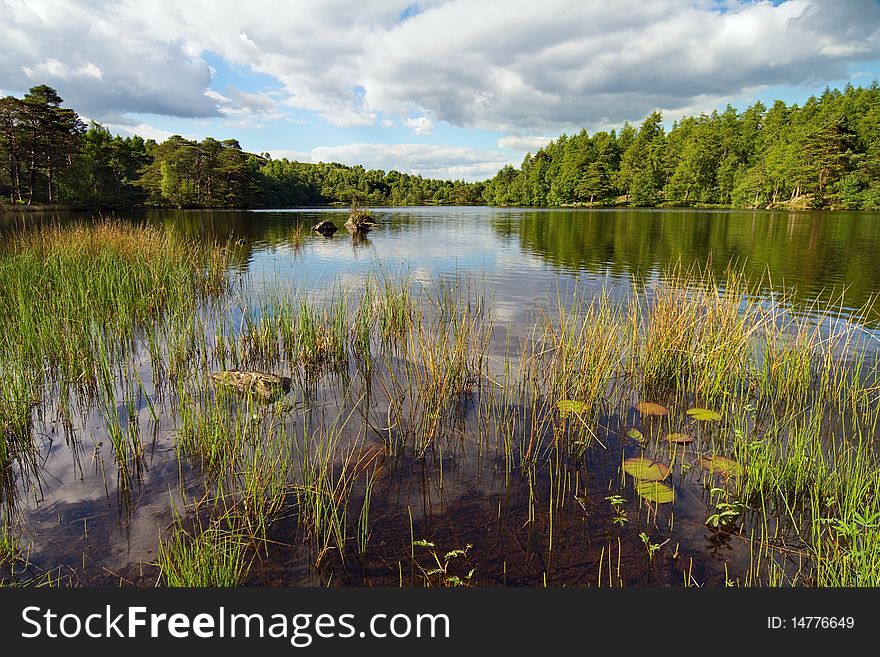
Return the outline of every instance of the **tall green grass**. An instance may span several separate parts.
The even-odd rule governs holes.
[[[10,482],[12,463],[33,471],[36,460],[32,430],[32,412],[49,398],[57,398],[63,412],[69,412],[71,395],[79,396],[88,404],[99,407],[117,459],[123,469],[121,479],[128,487],[141,452],[131,395],[134,382],[125,382],[123,363],[130,360],[140,344],[152,344],[159,359],[161,327],[169,315],[193,315],[204,300],[226,288],[226,249],[205,247],[154,228],[106,220],[90,224],[44,227],[34,231],[23,229],[5,237],[0,247],[0,471],[5,482]],[[128,422],[122,422],[116,408],[121,389],[127,398]]]
[[[205,528],[198,526],[192,531],[187,531],[178,522],[170,538],[160,542],[157,563],[165,584],[170,587],[234,587],[242,584],[250,566],[247,558],[247,541],[240,531],[213,524]]]
[[[0,248],[0,354],[5,360],[10,356],[41,369],[45,366],[71,381],[94,379],[96,336],[107,334],[122,346],[136,337],[141,329],[169,312],[195,309],[200,299],[222,290],[225,284],[225,253],[223,249],[205,248],[154,228],[113,222],[101,222],[81,226],[45,228],[37,232],[21,232],[6,239]]]
[[[216,329],[214,355],[226,362],[300,376],[302,402],[308,405],[308,390],[327,374],[344,383],[336,420],[322,419],[296,435],[288,422],[274,425],[294,448],[284,477],[271,474],[282,457],[259,458],[266,447],[249,435],[266,430],[263,413],[244,400],[180,395],[181,411],[180,449],[215,471],[244,476],[243,464],[251,463],[251,480],[238,488],[237,506],[247,515],[270,518],[280,512],[285,492],[292,492],[301,536],[315,545],[319,564],[347,568],[352,545],[363,556],[369,541],[373,494],[383,483],[368,476],[365,496],[356,495],[356,451],[337,426],[342,416],[365,419],[360,430],[380,436],[389,455],[406,455],[437,467],[438,486],[443,487],[442,454],[474,436],[480,455],[487,444],[502,452],[504,485],[528,490],[528,524],[543,536],[549,566],[557,559],[560,532],[590,493],[579,489],[580,468],[593,448],[604,452],[609,418],[630,416],[633,401],[661,401],[678,410],[683,419],[658,420],[661,438],[688,421],[681,410],[700,405],[719,411],[723,419],[713,426],[688,425],[698,440],[692,451],[644,442],[640,448],[683,469],[698,471],[701,451],[731,456],[743,467],[739,476],[725,479],[725,501],[744,504],[753,518],[749,540],[755,559],[746,582],[779,585],[788,583],[855,584],[877,582],[875,511],[878,466],[873,450],[880,426],[877,362],[865,356],[859,313],[847,317],[828,312],[795,313],[786,292],[768,297],[733,268],[720,283],[703,271],[675,269],[635,288],[630,299],[622,301],[605,293],[584,299],[559,295],[538,312],[525,339],[508,341],[500,361],[488,355],[498,349],[491,304],[480,288],[463,281],[437,283],[430,292],[386,275],[367,279],[359,289],[320,298],[276,290],[242,310],[242,326]],[[638,501],[638,521],[656,523],[658,509]],[[802,562],[795,576],[779,565],[793,548]],[[349,377],[354,366],[367,363],[359,389]],[[779,547],[779,531],[798,543]],[[382,409],[382,423],[375,422],[375,409]],[[666,545],[654,530],[650,540]]]

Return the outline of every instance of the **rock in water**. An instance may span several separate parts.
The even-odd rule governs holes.
[[[339,230],[336,225],[332,222],[328,220],[322,220],[317,224],[312,227],[312,230],[324,236],[331,236]]]
[[[233,388],[242,393],[252,393],[264,400],[271,401],[283,396],[290,388],[291,378],[276,375],[250,371],[229,370],[211,374],[214,381]]]
[[[379,224],[373,219],[370,211],[354,208],[350,212],[349,218],[345,225],[351,232],[367,232]]]

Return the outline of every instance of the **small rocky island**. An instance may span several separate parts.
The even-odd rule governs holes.
[[[373,219],[372,212],[367,209],[363,209],[353,206],[350,211],[349,218],[345,225],[352,233],[365,233],[371,230],[379,224]]]

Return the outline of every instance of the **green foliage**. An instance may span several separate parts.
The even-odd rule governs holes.
[[[777,101],[769,110],[759,101],[741,113],[729,105],[725,111],[680,119],[668,134],[664,132],[660,112],[651,113],[637,129],[628,123],[619,131],[563,135],[534,154],[526,157],[520,169],[507,166],[483,186],[483,201],[493,205],[558,206],[590,204],[647,206],[666,205],[722,205],[739,207],[782,208],[826,207],[856,209],[880,209],[880,92],[876,83],[867,88],[846,87],[844,91],[827,90],[818,98],[812,97],[801,107]]]
[[[111,135],[108,129],[93,122],[87,130],[75,111],[61,106],[63,101],[51,87],[42,85],[33,87],[23,99],[8,96],[0,99],[0,198],[12,204],[60,203],[85,208],[113,208],[146,205],[157,207],[283,207],[351,202],[393,205],[444,204],[474,204],[482,201],[483,183],[428,179],[395,171],[366,170],[361,166],[347,166],[336,163],[305,163],[271,159],[267,154],[257,155],[243,151],[235,139],[194,141],[175,135],[160,143],[136,136],[124,138]]]
[[[88,129],[50,86],[34,86],[24,98],[0,97],[0,196],[12,204],[61,203],[90,208],[126,207],[145,204],[162,207],[284,207],[355,202],[368,205],[471,204],[546,206],[629,204],[635,206],[678,205],[727,205],[749,207],[880,209],[880,90],[876,83],[867,88],[847,86],[843,91],[827,90],[818,98],[812,97],[801,107],[777,101],[769,110],[759,101],[741,113],[729,105],[724,112],[683,118],[666,134],[659,111],[651,113],[638,128],[626,123],[620,131],[564,135],[523,160],[520,169],[508,165],[483,184],[428,179],[395,171],[386,172],[333,163],[303,163],[244,152],[236,140],[188,140],[176,135],[160,143],[134,136],[124,139],[93,123]]]
[[[670,503],[674,501],[674,490],[670,487],[664,484],[654,481],[640,481],[636,484],[635,489],[638,495],[647,501],[660,504]]]
[[[466,574],[458,575],[452,572],[452,567],[457,561],[466,559],[468,551],[474,546],[468,544],[463,548],[451,550],[441,555],[434,542],[422,539],[412,541],[412,546],[426,548],[431,558],[432,563],[428,566],[422,566],[413,554],[416,565],[421,572],[426,586],[430,587],[434,585],[447,588],[467,587],[471,584],[475,569],[471,568]]]
[[[644,545],[650,562],[652,562],[655,554],[659,549],[669,542],[669,538],[661,543],[653,543],[653,542],[648,534],[644,532],[640,532],[639,537]]]
[[[262,194],[261,202],[268,207],[288,207],[300,205],[316,205],[332,203],[379,205],[455,204],[460,205],[478,203],[481,199],[481,186],[458,181],[433,180],[395,171],[366,170],[361,166],[347,166],[336,163],[305,163],[285,160],[266,160],[260,162],[257,178]]]
[[[696,420],[710,422],[718,421],[722,418],[721,414],[713,410],[702,408],[692,408],[685,412]]]
[[[69,168],[84,128],[83,124],[73,110],[61,107],[62,100],[54,89],[45,85],[34,86],[21,100],[10,96],[0,99],[0,196],[8,198],[10,203],[59,202],[59,176]]]
[[[125,138],[111,135],[110,131],[93,121],[80,139],[79,150],[72,163],[61,177],[61,200],[77,206],[104,208],[127,207],[142,203],[145,198],[144,190],[137,185],[141,169],[150,161],[144,140],[137,136]]]
[[[250,565],[247,560],[247,539],[240,532],[215,525],[202,529],[197,526],[195,532],[191,533],[185,530],[178,521],[172,536],[160,544],[157,563],[167,587],[232,587],[240,585],[246,576]]]

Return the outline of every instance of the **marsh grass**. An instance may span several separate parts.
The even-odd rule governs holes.
[[[265,542],[270,525],[283,510],[291,488],[290,484],[291,466],[294,457],[292,448],[286,438],[275,426],[257,438],[249,453],[245,452],[232,476],[233,480],[230,488],[233,505],[226,513],[236,518],[239,526],[246,528],[250,535]]]
[[[252,427],[257,421],[247,412],[247,408],[238,409],[235,396],[218,387],[213,393],[209,390],[194,392],[181,383],[178,387],[178,434],[176,445],[179,454],[195,461],[211,476],[218,477],[228,474],[231,465],[245,447],[252,434]]]
[[[8,509],[2,509],[0,512],[0,568],[10,568],[18,558],[19,550],[19,543],[12,523],[9,517],[10,515]]]
[[[880,421],[877,362],[866,357],[859,314],[793,313],[788,292],[766,297],[733,268],[719,284],[706,271],[675,269],[636,290],[626,303],[602,294],[586,299],[560,295],[537,313],[527,338],[509,343],[500,363],[489,357],[495,336],[491,302],[470,281],[440,281],[433,288],[381,273],[346,293],[335,288],[315,297],[277,288],[240,309],[238,327],[219,317],[183,330],[177,397],[180,455],[200,463],[216,497],[216,515],[241,531],[249,550],[258,550],[276,516],[294,514],[299,538],[314,546],[317,567],[348,570],[353,551],[364,565],[375,518],[374,499],[384,480],[358,466],[364,435],[377,434],[388,457],[412,459],[433,472],[442,491],[444,453],[455,453],[469,436],[476,440],[479,453],[492,444],[501,458],[505,487],[522,487],[529,544],[543,551],[544,579],[561,558],[562,537],[591,494],[580,481],[590,464],[613,461],[620,453],[606,444],[609,418],[631,417],[633,400],[664,400],[671,409],[669,417],[638,420],[644,433],[639,451],[670,464],[672,488],[689,471],[708,488],[726,491],[721,502],[739,510],[736,521],[718,532],[738,532],[752,554],[748,572],[727,581],[755,585],[878,583],[878,463],[874,452]],[[220,362],[292,373],[299,386],[284,403],[311,405],[309,390],[338,379],[343,394],[334,402],[336,420],[314,415],[299,429],[250,397],[203,389],[199,376]],[[658,532],[675,532],[674,508],[641,499],[622,478],[619,493],[631,502],[621,532],[650,535],[651,545],[667,545]],[[735,459],[743,471],[721,480],[701,472],[698,460],[706,451]],[[683,410],[696,405],[717,410],[723,419],[707,426],[683,415]],[[619,542],[608,544],[606,569],[622,583]],[[677,431],[694,434],[694,446],[675,446],[662,438]],[[707,515],[720,509],[714,498],[707,502]],[[648,563],[668,557],[659,547]],[[363,418],[364,426],[352,427],[353,418]]]
[[[341,436],[338,426],[324,433],[314,434],[304,431],[299,467],[299,479],[295,488],[298,513],[306,539],[314,540],[317,550],[316,565],[321,565],[331,551],[335,551],[341,562],[345,563],[347,536],[349,521],[349,500],[355,478],[351,474],[353,449],[343,453],[340,464],[338,452]]]
[[[81,405],[98,414],[109,438],[124,488],[134,488],[148,452],[139,419],[146,403],[154,423],[171,408],[181,474],[195,464],[205,498],[163,538],[157,562],[165,584],[177,586],[242,584],[254,555],[267,548],[276,518],[295,517],[295,537],[314,547],[317,567],[347,570],[357,554],[365,569],[389,483],[371,463],[393,458],[423,470],[441,499],[445,494],[444,468],[469,450],[482,460],[493,448],[505,491],[498,508],[498,524],[519,494],[516,523],[527,532],[528,550],[540,551],[545,583],[563,559],[566,539],[597,494],[585,484],[591,468],[617,470],[625,450],[664,460],[670,467],[669,485],[680,486],[705,452],[732,458],[743,468],[738,476],[689,475],[749,511],[722,530],[748,541],[752,563],[742,581],[753,584],[880,585],[880,468],[875,451],[880,428],[880,377],[877,360],[865,350],[864,312],[811,309],[797,313],[787,292],[764,294],[733,267],[717,282],[707,270],[677,268],[633,285],[633,295],[622,301],[605,292],[585,298],[560,292],[537,309],[525,337],[499,345],[491,299],[479,283],[459,277],[428,282],[379,271],[348,289],[297,290],[266,284],[259,293],[213,299],[228,290],[225,249],[206,249],[150,228],[108,223],[16,235],[0,251],[0,473],[14,484],[13,466],[38,463],[32,427],[51,385],[68,417]],[[674,506],[647,503],[623,476],[600,493],[620,493],[620,535],[602,550],[600,579],[622,584],[621,551],[629,538],[642,553],[676,531]],[[211,374],[228,367],[284,374],[294,385],[271,402],[211,383]],[[635,401],[664,402],[671,411],[665,418],[642,417],[632,409]],[[683,415],[693,405],[717,410],[723,419],[706,426]],[[674,431],[694,434],[694,446],[675,446],[662,439]],[[638,445],[620,436],[631,422],[644,433]],[[145,356],[152,373],[150,395],[140,379]],[[650,570],[667,551],[647,551]]]
[[[160,542],[157,562],[163,582],[170,587],[234,587],[242,584],[250,567],[248,556],[248,542],[242,531],[226,527],[216,521],[203,528],[199,521],[192,530],[186,530],[179,519],[170,537]]]
[[[36,455],[32,432],[32,412],[39,399],[36,395],[33,378],[19,363],[6,363],[0,372],[0,482],[0,501],[8,497],[5,493],[11,485],[13,464],[17,463],[25,471],[32,472],[36,470]]]
[[[24,468],[35,461],[30,414],[51,394],[67,405],[73,395],[100,408],[125,481],[130,481],[142,453],[134,412],[128,412],[128,421],[123,423],[115,406],[121,389],[116,381],[126,381],[123,364],[129,362],[141,344],[148,344],[157,357],[154,366],[159,367],[158,345],[168,336],[158,337],[165,318],[177,314],[192,315],[206,298],[226,288],[226,249],[204,247],[153,228],[105,220],[90,224],[44,227],[37,231],[20,230],[5,238],[0,249],[0,468],[5,474],[14,459]],[[125,405],[135,411],[130,398]]]
[[[93,224],[70,227],[45,228],[38,232],[20,232],[6,239],[0,253],[0,354],[13,354],[29,364],[47,365],[71,381],[92,377],[95,369],[93,336],[105,332],[122,344],[136,337],[138,330],[169,311],[194,308],[200,298],[221,291],[225,285],[225,253],[223,249],[205,248],[154,228],[104,221]]]
[[[627,309],[629,348],[629,372],[647,390],[690,392],[710,401],[742,389],[749,361],[754,355],[756,333],[763,324],[758,316],[760,307],[755,301],[752,290],[740,272],[729,270],[722,284],[714,284],[708,273],[698,268],[684,270],[679,266],[666,273],[651,287],[644,284],[633,286],[642,292],[633,296]]]

